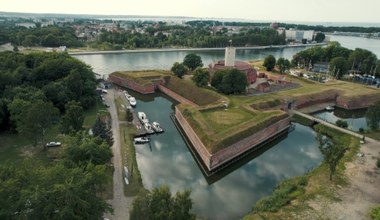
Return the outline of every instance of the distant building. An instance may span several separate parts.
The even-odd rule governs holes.
[[[246,76],[248,84],[251,84],[255,82],[257,77],[257,72],[252,66],[245,62],[241,61],[236,61],[235,58],[235,50],[237,50],[233,47],[226,47],[225,54],[225,59],[224,61],[222,60],[209,64],[208,69],[211,76],[212,77],[215,72],[219,70],[228,69],[237,69],[242,72],[246,74]]]
[[[286,39],[290,41],[302,42],[302,39],[306,39],[309,42],[311,42],[313,39],[315,32],[314,30],[307,30],[309,31],[299,30],[290,29],[285,31],[286,35]]]
[[[327,62],[317,62],[319,63],[315,63],[313,66],[312,70],[313,72],[322,73],[327,73],[329,69],[329,63]]]
[[[35,28],[37,26],[33,23],[16,23],[15,25],[19,27],[31,28]]]

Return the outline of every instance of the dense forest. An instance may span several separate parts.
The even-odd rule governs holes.
[[[61,114],[65,112],[65,105],[70,101],[77,101],[85,109],[91,107],[95,102],[95,86],[96,88],[95,76],[90,67],[65,53],[39,53],[23,54],[11,52],[1,52],[0,57],[0,95],[0,128],[3,130],[16,129],[16,125],[19,118],[23,111],[30,110],[32,106],[36,105],[40,102],[58,110]]]

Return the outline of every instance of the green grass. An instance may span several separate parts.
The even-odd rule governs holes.
[[[292,121],[306,126],[311,126],[314,122],[314,121],[308,118],[303,117],[297,114],[294,114],[291,118]]]
[[[117,71],[112,73],[113,75],[124,78],[132,80],[137,83],[141,85],[148,84],[152,83],[151,79],[155,79],[165,77],[163,76],[168,76],[172,75],[170,72],[161,70],[146,70],[142,71]]]
[[[366,133],[364,135],[369,137],[380,141],[380,130],[374,130],[376,131],[370,130],[372,131],[366,131]]]
[[[177,77],[170,77],[170,78],[167,82],[166,87],[167,87],[171,90],[187,99],[200,106],[204,106],[212,104],[216,102],[222,98],[222,96],[215,92],[211,90],[197,87],[192,81],[190,81],[182,80]]]
[[[107,109],[99,99],[98,98],[94,106],[84,112],[84,118],[83,127],[89,129],[87,128],[91,128],[94,125],[96,118],[99,113],[100,117],[101,115],[105,115],[109,114]]]
[[[126,196],[135,196],[139,193],[141,189],[144,189],[140,172],[138,168],[138,164],[137,164],[135,148],[133,142],[133,137],[137,131],[133,124],[119,123],[120,131],[120,135],[121,141],[120,139],[121,148],[122,164],[127,164],[128,169],[130,174],[129,180],[129,184],[124,186],[124,192]],[[119,96],[115,101],[119,119],[121,118],[125,118],[125,110],[122,106],[123,102]]]
[[[118,117],[120,121],[125,121],[126,119],[126,112],[125,103],[122,97],[118,97],[115,99],[115,103],[117,107],[117,111]],[[125,107],[122,107],[123,106]]]

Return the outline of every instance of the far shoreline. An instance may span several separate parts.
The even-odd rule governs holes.
[[[160,52],[165,52],[186,51],[221,51],[226,49],[224,47],[220,47],[218,48],[166,48],[144,49],[140,49],[130,50],[132,49],[124,50],[117,50],[95,51],[77,51],[79,52],[68,51],[68,54],[73,56],[78,55],[87,55],[108,54],[112,54],[133,53],[139,53]],[[274,48],[275,49],[283,48],[302,47],[318,46],[322,46],[328,44],[325,42],[321,43],[302,44],[284,45],[275,45],[263,46],[241,47],[236,47],[236,50],[253,50],[270,49]]]

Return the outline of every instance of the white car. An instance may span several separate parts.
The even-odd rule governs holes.
[[[46,145],[46,147],[56,147],[61,146],[61,142],[48,142]]]

